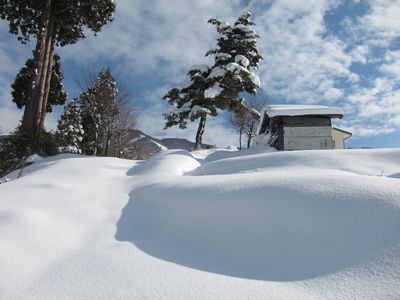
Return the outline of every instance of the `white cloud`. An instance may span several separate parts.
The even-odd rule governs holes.
[[[261,36],[260,47],[265,59],[261,68],[262,84],[266,92],[274,98],[284,99],[293,102],[319,102],[335,100],[342,96],[343,92],[337,84],[337,79],[357,80],[356,76],[349,69],[352,62],[351,56],[345,52],[346,45],[339,39],[329,34],[325,26],[324,19],[325,12],[337,5],[339,1],[295,1],[285,0],[283,1],[274,1],[268,10],[258,13],[255,20]],[[253,1],[253,7],[260,5],[260,1]]]
[[[357,126],[349,126],[346,128],[352,132],[354,137],[370,137],[388,134],[395,132],[395,129],[386,127],[377,128],[373,126],[361,124]]]
[[[368,32],[379,37],[383,40],[388,41],[388,42],[395,38],[399,37],[400,33],[400,0],[369,0],[371,11],[366,15],[361,17],[360,20],[364,31]]]
[[[357,45],[350,53],[350,54],[352,57],[352,61],[355,62],[359,62],[363,64],[366,64],[368,60],[369,48],[369,46],[367,45]]]
[[[240,11],[240,0],[222,0],[218,1],[208,0],[199,1],[195,0],[176,1],[162,0],[149,0],[126,1],[117,1],[117,10],[114,22],[105,28],[103,32],[96,37],[91,36],[75,45],[66,47],[62,51],[63,57],[88,63],[101,59],[113,59],[117,66],[127,74],[143,74],[149,77],[163,76],[168,77],[173,81],[184,77],[185,70],[192,64],[197,64],[204,60],[204,53],[214,44],[215,28],[207,22],[209,18],[218,17],[222,18],[236,16]]]
[[[398,51],[392,51],[388,50],[386,54],[385,59],[385,63],[381,65],[380,70],[382,72],[386,75],[399,83],[400,83],[400,50]]]

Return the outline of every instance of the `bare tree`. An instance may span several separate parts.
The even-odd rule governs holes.
[[[251,148],[250,147],[252,139],[256,134],[258,123],[260,118],[260,114],[261,110],[266,103],[266,99],[261,97],[252,97],[245,103],[241,103],[237,108],[236,112],[232,113],[230,122],[233,127],[239,132],[239,150],[242,150],[242,145],[243,135],[245,135],[247,139],[247,148]]]
[[[246,110],[240,107],[239,108],[236,112],[235,112],[231,114],[230,122],[233,127],[239,132],[239,150],[242,150],[242,137],[246,129],[248,114]]]
[[[132,131],[136,128],[138,116],[138,112],[130,102],[129,94],[125,89],[120,87],[118,90],[117,99],[118,114],[115,119],[115,125],[113,129],[113,138],[112,136],[113,149],[112,153],[108,153],[108,155],[112,155],[116,157],[123,158],[128,158],[127,154]]]
[[[256,113],[252,113],[248,112],[246,115],[246,118],[245,133],[247,137],[247,148],[250,148],[252,139],[256,134],[256,132],[260,118],[260,114],[262,109],[266,104],[268,100],[264,97],[251,97],[247,103],[247,107],[254,111],[258,112],[258,116]]]

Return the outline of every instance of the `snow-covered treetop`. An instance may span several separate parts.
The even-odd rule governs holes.
[[[218,48],[212,49],[207,52],[206,55],[214,54],[217,61],[221,58],[235,58],[235,56],[240,55],[246,58],[249,62],[248,67],[252,67],[257,68],[260,59],[262,58],[258,51],[256,44],[257,40],[259,37],[255,30],[251,27],[255,25],[250,19],[251,13],[249,12],[244,12],[236,21],[232,27],[229,23],[218,19],[210,19],[209,23],[213,24],[217,27],[217,31],[219,34],[217,41]]]
[[[210,19],[209,23],[215,25],[219,35],[217,39],[217,48],[209,50],[205,56],[214,55],[214,64],[208,77],[209,83],[206,98],[215,98],[216,97],[230,99],[237,99],[240,93],[245,92],[255,94],[261,84],[260,79],[253,71],[258,69],[259,62],[262,58],[257,47],[257,39],[259,37],[253,27],[255,25],[251,20],[251,12],[245,12],[231,25],[227,22],[216,19]],[[225,106],[229,101],[223,101]],[[214,94],[214,97],[209,96]]]

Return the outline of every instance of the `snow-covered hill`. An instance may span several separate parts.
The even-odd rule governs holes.
[[[183,150],[163,152],[146,161],[135,161],[67,155],[43,159],[30,166],[23,177],[0,185],[0,299],[400,299],[400,293],[400,149],[382,149],[377,150],[309,151],[263,153],[205,150],[190,153]]]

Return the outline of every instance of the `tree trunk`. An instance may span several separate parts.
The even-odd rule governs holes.
[[[45,93],[45,91],[48,67],[51,49],[53,45],[53,32],[54,24],[50,15],[52,0],[47,0],[41,16],[40,27],[41,31],[37,39],[37,44],[35,54],[34,72],[36,73],[32,77],[27,102],[24,113],[22,124],[22,128],[27,135],[31,138],[34,148],[37,148],[39,144],[40,122],[41,118],[43,98]]]
[[[202,138],[205,128],[206,120],[206,116],[202,116],[201,118],[200,116],[200,120],[196,136],[195,146],[195,150],[197,150],[201,149]]]
[[[243,130],[243,126],[240,126],[239,131],[239,150],[242,150],[242,140]]]
[[[255,123],[252,121],[249,128],[248,133],[247,145],[247,149],[249,149],[251,145],[251,141],[253,136],[254,126],[255,128]]]
[[[51,84],[52,71],[53,61],[55,51],[54,50],[54,46],[52,45],[49,59],[50,63],[48,65],[46,80],[45,86],[45,90],[43,98],[42,106],[41,111],[40,123],[39,126],[40,130],[44,130],[44,123],[47,112],[47,106],[48,100]]]
[[[247,149],[249,149],[251,145],[252,135],[250,134],[248,135],[247,144]]]
[[[110,141],[111,143],[112,133],[112,129],[110,128],[108,128],[107,135],[106,134],[106,139],[105,152],[104,156],[108,156],[109,147]]]

